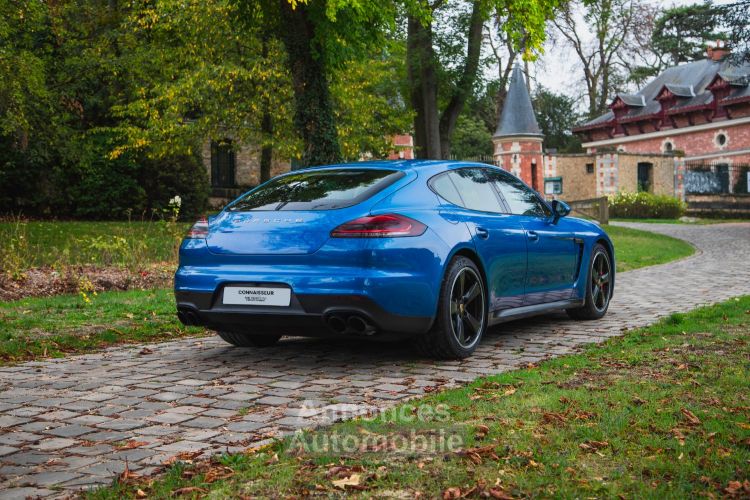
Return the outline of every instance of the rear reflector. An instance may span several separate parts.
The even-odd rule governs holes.
[[[428,227],[423,224],[410,218],[396,214],[385,214],[383,215],[366,216],[345,223],[337,227],[331,233],[331,237],[338,238],[379,238],[402,237],[418,236],[424,233]]]
[[[197,221],[196,221],[186,235],[186,238],[191,239],[203,239],[207,238],[208,234],[208,221],[206,217],[202,217]]]

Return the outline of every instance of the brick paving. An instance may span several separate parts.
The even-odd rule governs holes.
[[[146,475],[172,456],[185,451],[219,452],[238,451],[301,427],[325,424],[336,418],[355,415],[424,394],[435,387],[449,387],[559,355],[575,352],[580,346],[622,334],[627,329],[647,325],[664,315],[750,293],[750,224],[726,224],[709,226],[626,224],[688,240],[699,249],[695,256],[672,263],[619,274],[609,315],[595,322],[573,322],[562,313],[501,325],[490,330],[473,357],[463,361],[436,362],[418,358],[407,345],[291,338],[284,340],[276,347],[260,350],[232,348],[217,339],[187,339],[148,346],[151,354],[140,354],[142,346],[123,346],[97,353],[0,368],[0,499],[53,495],[109,483],[126,467]],[[139,447],[122,446],[136,440]]]

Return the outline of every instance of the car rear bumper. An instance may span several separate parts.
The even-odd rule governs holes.
[[[250,334],[273,334],[307,336],[358,335],[382,338],[402,338],[427,332],[432,325],[433,317],[404,316],[388,312],[367,296],[361,295],[310,294],[292,294],[290,307],[237,306],[221,304],[221,292],[211,293],[179,290],[175,292],[178,317],[183,324],[203,326],[211,329]]]

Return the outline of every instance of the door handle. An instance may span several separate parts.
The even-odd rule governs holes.
[[[489,234],[488,230],[477,226],[476,230],[477,236],[483,239],[488,239],[489,235]]]
[[[533,231],[529,231],[528,230],[527,235],[530,241],[537,241],[539,240],[539,236],[537,232]]]

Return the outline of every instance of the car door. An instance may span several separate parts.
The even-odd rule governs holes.
[[[549,207],[540,199],[539,195],[517,178],[504,171],[492,169],[488,174],[493,184],[503,199],[514,219],[524,227],[527,242],[528,260],[525,285],[525,296],[524,305],[531,305],[554,302],[569,299],[572,295],[579,265],[581,246],[577,240],[571,222],[563,218],[555,221]]]
[[[507,214],[502,201],[490,184],[482,167],[452,170],[434,177],[430,181],[430,187],[442,198],[450,204],[449,210],[451,215],[467,225],[472,236],[474,246],[483,264],[487,280],[490,313],[522,305],[526,275],[526,238],[525,231],[519,220]]]

